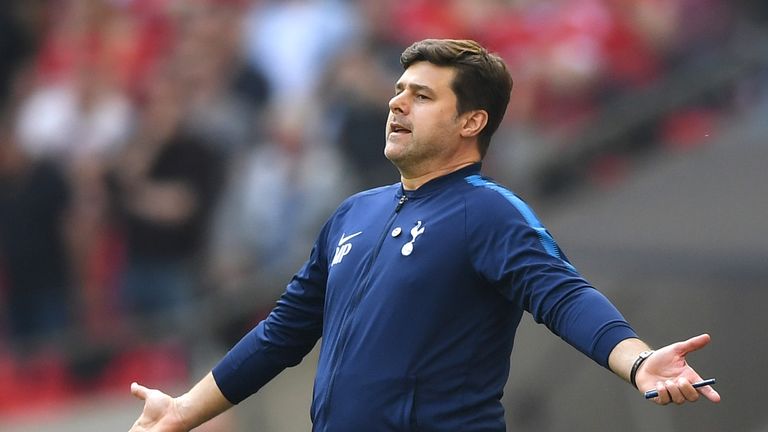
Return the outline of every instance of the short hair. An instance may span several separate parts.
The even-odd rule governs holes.
[[[436,39],[427,39],[414,43],[403,51],[400,58],[401,64],[405,70],[415,63],[425,61],[440,66],[454,67],[457,71],[451,86],[457,98],[457,110],[458,114],[477,109],[485,110],[488,114],[488,123],[481,132],[478,139],[480,154],[484,157],[489,147],[491,138],[500,125],[509,102],[513,81],[505,63],[498,55],[491,53],[478,43],[472,40]]]

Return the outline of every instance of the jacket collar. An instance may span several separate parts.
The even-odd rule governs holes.
[[[478,174],[480,171],[482,166],[482,162],[478,162],[459,169],[440,177],[434,178],[415,190],[404,190],[402,184],[400,182],[398,193],[398,197],[404,195],[410,198],[413,198],[427,195],[448,185],[471,175]]]

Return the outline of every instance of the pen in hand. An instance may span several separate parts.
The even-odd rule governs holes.
[[[715,378],[712,378],[693,383],[693,388],[698,388],[706,386],[715,384],[716,380]],[[645,399],[650,399],[654,398],[658,396],[658,392],[655,388],[644,393]]]

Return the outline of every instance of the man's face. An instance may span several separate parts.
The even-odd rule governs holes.
[[[451,87],[455,74],[455,68],[443,67],[422,61],[414,64],[406,69],[396,84],[396,93],[389,103],[390,110],[386,127],[385,156],[397,166],[403,174],[418,176],[429,170],[438,169],[450,164],[461,143],[459,132],[459,117],[457,113],[457,99]]]

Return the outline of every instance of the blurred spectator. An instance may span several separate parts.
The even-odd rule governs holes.
[[[364,189],[398,181],[397,171],[383,155],[385,125],[388,112],[387,101],[392,97],[394,90],[391,84],[401,71],[386,67],[385,62],[376,53],[376,47],[370,44],[350,45],[329,69],[321,96],[328,109],[329,124],[336,125],[337,132],[331,138],[361,182],[359,186]]]
[[[111,75],[95,64],[79,64],[77,71],[67,79],[37,86],[21,108],[18,130],[20,139],[27,152],[35,156],[56,158],[70,168],[83,164],[96,163],[110,155],[115,153],[126,137],[130,126],[132,108],[127,98],[110,81]]]
[[[0,266],[6,286],[7,313],[11,339],[16,349],[24,353],[27,347],[43,342],[50,345],[53,337],[73,323],[75,302],[68,259],[68,248],[64,232],[70,207],[70,192],[64,176],[56,165],[47,160],[35,159],[24,153],[18,144],[8,124],[0,124]]]
[[[104,178],[107,167],[119,152],[134,124],[134,108],[125,86],[131,56],[129,47],[135,35],[128,15],[109,2],[87,0],[52,3],[51,8],[59,11],[61,18],[53,22],[46,35],[31,78],[32,88],[21,104],[17,132],[25,151],[36,157],[43,157],[60,164],[72,189],[72,217],[68,232],[72,247],[70,259],[73,265],[73,272],[84,302],[83,320],[92,335],[105,332],[111,311],[110,284],[115,265],[115,244],[108,212],[108,197]]]
[[[272,96],[277,101],[303,101],[314,94],[319,80],[327,66],[349,41],[355,40],[359,35],[359,21],[351,2],[337,1],[286,0],[275,2],[255,2],[248,12],[245,25],[245,58],[256,68],[264,73],[269,83]]]
[[[242,15],[244,8],[238,1],[225,1],[198,0],[186,2],[177,19],[178,38],[173,56],[178,65],[179,77],[188,102],[185,111],[185,127],[191,132],[214,144],[229,155],[237,154],[259,131],[257,119],[267,101],[268,95],[267,82],[260,72],[244,61],[240,55],[242,47]]]
[[[313,132],[319,127],[317,114],[307,102],[299,107],[292,104],[274,107],[270,114],[270,131],[268,140],[255,146],[247,153],[242,155],[234,167],[227,192],[217,218],[212,263],[216,285],[229,290],[248,289],[248,297],[257,298],[264,304],[272,304],[284,287],[284,275],[292,273],[306,257],[306,246],[311,243],[316,232],[324,217],[340,204],[340,200],[351,190],[357,189],[355,176],[344,173],[342,161],[336,151]]]
[[[183,130],[181,121],[185,102],[174,66],[160,68],[149,84],[141,110],[137,133],[129,142],[114,169],[115,202],[126,244],[126,263],[121,279],[121,303],[128,313],[140,317],[149,317],[164,311],[171,319],[181,313],[180,308],[187,306],[195,293],[197,260],[201,251],[209,213],[215,204],[222,175],[221,155],[211,146]]]
[[[16,3],[0,8],[0,59],[3,59],[0,63],[0,112],[4,107],[4,103],[11,95],[11,85],[17,70],[22,63],[26,61],[29,56],[33,54],[36,47],[35,29],[32,22],[37,15],[35,12],[40,8],[39,2],[29,1],[30,2]]]
[[[112,81],[123,90],[131,93],[147,79],[158,59],[166,56],[175,42],[172,21],[174,0],[133,0],[128,2],[95,0],[63,0],[49,3],[47,10],[49,14],[48,27],[44,35],[42,45],[37,57],[37,64],[41,80],[53,81],[65,78],[78,68],[79,63],[100,63]]]

